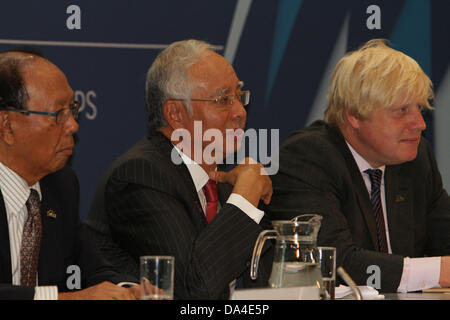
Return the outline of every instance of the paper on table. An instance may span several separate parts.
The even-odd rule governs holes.
[[[374,288],[369,286],[358,286],[359,289],[361,293],[363,299],[365,300],[384,299],[384,295],[380,295],[378,291]],[[341,285],[335,288],[335,299],[341,299],[348,296],[353,294],[353,292],[350,287],[342,285]]]

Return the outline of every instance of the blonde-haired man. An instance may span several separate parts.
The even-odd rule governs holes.
[[[324,216],[318,244],[337,246],[337,263],[345,268],[359,285],[375,285],[383,292],[407,292],[438,286],[450,286],[450,263],[447,256],[450,252],[450,199],[442,185],[440,174],[430,145],[421,135],[426,126],[422,116],[423,109],[432,109],[428,101],[433,97],[432,82],[413,59],[387,46],[384,40],[375,39],[368,42],[359,49],[348,54],[339,61],[332,77],[328,97],[328,106],[325,112],[325,121],[318,121],[306,128],[293,133],[285,140],[280,149],[280,171],[273,179],[274,193],[270,209],[274,219],[288,219],[302,212],[317,212]],[[380,267],[379,277],[373,276],[370,266]]]

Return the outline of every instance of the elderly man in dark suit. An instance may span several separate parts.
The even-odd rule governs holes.
[[[74,93],[60,69],[46,59],[34,55],[17,52],[0,54],[0,273],[0,299],[134,299],[135,295],[129,290],[110,283],[126,279],[118,274],[107,264],[99,258],[99,253],[81,224],[78,214],[79,188],[75,173],[65,165],[74,147],[73,135],[78,129],[77,119],[79,106],[73,99]]]
[[[325,113],[325,122],[319,121],[290,135],[280,147],[280,172],[273,177],[274,195],[269,210],[275,219],[288,219],[302,212],[315,212],[323,215],[322,228],[319,234],[319,243],[337,247],[337,263],[345,268],[359,285],[374,285],[385,292],[408,292],[436,286],[450,286],[450,268],[449,257],[439,257],[450,253],[450,199],[442,185],[440,174],[430,144],[420,135],[426,126],[422,116],[422,110],[431,108],[428,101],[433,95],[431,82],[415,61],[404,54],[390,48],[381,40],[372,40],[359,49],[346,55],[337,65],[332,78],[328,98],[328,107]]]
[[[230,285],[236,278],[244,286],[267,285],[268,272],[262,271],[258,282],[252,284],[249,275],[249,263],[256,238],[268,221],[261,210],[257,208],[260,199],[269,204],[272,191],[270,179],[264,173],[260,164],[247,161],[228,172],[216,171],[218,163],[222,162],[227,154],[233,153],[239,148],[246,117],[244,105],[248,103],[249,92],[242,91],[242,83],[229,63],[206,43],[194,40],[187,40],[174,43],[160,53],[148,71],[146,84],[148,113],[149,136],[143,138],[116,160],[104,176],[97,190],[87,222],[101,240],[103,252],[121,270],[138,274],[139,257],[148,254],[175,256],[175,298],[188,299],[215,299],[228,298]],[[203,139],[209,133],[216,133],[215,138]]]

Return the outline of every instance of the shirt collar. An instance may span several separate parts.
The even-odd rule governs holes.
[[[357,152],[354,149],[348,142],[349,141],[345,140],[354,158],[361,173],[366,173],[364,172],[368,169],[380,169],[382,172],[382,176],[384,176],[385,166],[385,165],[382,166],[378,168],[374,168]]]
[[[209,177],[205,170],[197,163],[175,146],[174,147],[180,155],[181,158],[183,162],[187,167],[195,186],[197,192],[199,192],[205,186],[209,179]]]
[[[6,209],[14,214],[18,213],[24,206],[29,197],[31,188],[36,190],[38,193],[40,201],[42,196],[39,182],[36,182],[33,186],[29,187],[27,182],[15,172],[0,162],[0,189],[4,199]]]

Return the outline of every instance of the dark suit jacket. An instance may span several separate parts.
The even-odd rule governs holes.
[[[209,225],[202,210],[194,184],[185,164],[175,165],[171,160],[172,143],[159,132],[151,136],[142,139],[116,161],[103,177],[98,188],[86,223],[91,227],[102,243],[102,249],[108,260],[113,262],[121,272],[131,272],[138,277],[139,257],[145,255],[171,255],[175,257],[175,281],[174,296],[179,299],[227,299],[229,282],[242,275],[246,286],[267,285],[268,271],[262,265],[257,282],[252,282],[249,278],[249,266],[253,248],[258,234],[263,230],[261,224],[270,229],[269,219],[264,218],[259,226],[236,206],[224,203],[231,191],[231,186],[219,184],[219,197],[223,208]],[[270,258],[267,253],[264,258],[269,262]]]
[[[61,170],[47,176],[40,181],[42,196],[41,210],[42,224],[42,234],[38,268],[38,279],[39,285],[57,285],[60,292],[69,290],[66,284],[67,278],[74,274],[73,272],[67,273],[67,267],[71,265],[79,265],[81,272],[81,287],[84,288],[107,280],[115,282],[122,280],[133,280],[129,278],[122,278],[113,270],[111,265],[106,264],[100,257],[99,253],[80,221],[78,213],[79,197],[79,190],[78,181],[74,172],[68,166]],[[0,299],[33,299],[35,288],[15,286],[11,285],[12,281],[10,247],[8,226],[3,196],[0,200]],[[48,210],[52,210],[56,215],[56,219],[47,215]]]
[[[358,284],[366,285],[368,277],[373,273],[367,273],[367,266],[376,265],[381,268],[381,292],[395,292],[401,280],[404,256],[416,257],[446,255],[450,253],[450,198],[442,187],[441,178],[429,143],[423,137],[419,146],[417,158],[413,161],[393,166],[386,166],[385,177],[385,189],[388,223],[392,255],[380,253],[377,241],[376,225],[369,194],[357,165],[343,137],[338,129],[330,127],[322,121],[317,121],[313,125],[292,134],[285,140],[280,148],[280,168],[278,174],[272,178],[274,191],[269,210],[274,219],[289,219],[301,213],[317,212],[323,216],[322,225],[319,235],[318,244],[337,247],[337,264],[342,266]]]

